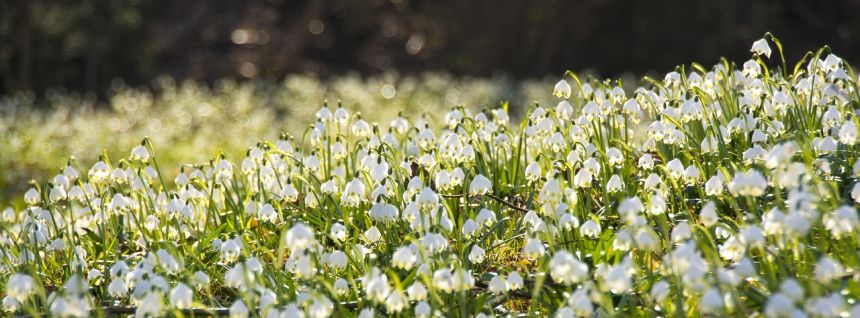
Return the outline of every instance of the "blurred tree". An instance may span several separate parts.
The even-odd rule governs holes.
[[[0,0],[0,94],[20,90],[40,91],[53,87],[102,92],[117,77],[131,84],[145,84],[158,74],[208,81],[223,77],[258,78],[279,78],[290,72],[311,72],[324,75],[353,71],[369,74],[390,70],[405,72],[442,70],[458,74],[485,76],[500,72],[521,78],[561,74],[564,70],[588,68],[610,77],[625,72],[665,71],[677,64],[695,61],[713,64],[721,55],[737,61],[749,58],[749,44],[770,30],[784,41],[788,60],[796,60],[805,52],[827,44],[848,61],[856,62],[860,56],[856,33],[860,31],[860,0],[817,1],[813,0],[715,1],[661,0],[650,1],[612,0],[473,0],[310,0],[306,1],[264,0],[231,1],[105,0],[57,1],[43,0]]]

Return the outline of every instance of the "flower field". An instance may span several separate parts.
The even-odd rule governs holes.
[[[725,60],[709,68],[696,64],[677,68],[661,78],[645,77],[637,88],[624,81],[590,79],[568,71],[558,83],[541,86],[544,101],[529,105],[514,117],[506,102],[476,109],[466,107],[422,108],[415,104],[383,107],[391,116],[331,103],[315,109],[289,134],[264,125],[246,128],[273,140],[256,142],[235,162],[227,155],[208,157],[229,134],[199,137],[206,150],[181,154],[153,139],[137,135],[133,148],[121,154],[105,152],[63,161],[54,175],[36,181],[23,193],[21,206],[5,208],[0,217],[0,280],[5,316],[99,317],[103,316],[358,317],[395,316],[424,317],[553,316],[557,317],[672,316],[860,317],[860,219],[855,205],[860,202],[857,115],[860,104],[856,73],[826,47],[788,65],[777,39],[769,35],[752,45],[752,58],[739,65]],[[196,156],[187,165],[173,163],[190,155]],[[226,123],[230,111],[213,115]]]

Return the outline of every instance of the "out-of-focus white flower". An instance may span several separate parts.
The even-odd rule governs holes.
[[[543,244],[540,240],[533,238],[529,238],[526,242],[523,248],[523,254],[528,258],[532,259],[536,259],[544,255],[545,251],[545,248]]]
[[[178,283],[170,292],[170,302],[174,308],[183,309],[189,308],[192,304],[193,298],[193,290],[183,283]]]
[[[584,223],[580,228],[583,235],[593,238],[597,238],[601,234],[602,230],[600,224],[590,219]]]
[[[230,318],[247,318],[249,315],[249,310],[247,306],[242,299],[237,299],[229,308],[229,314]]]
[[[557,252],[550,262],[550,274],[554,281],[558,283],[568,285],[580,282],[588,276],[588,266],[576,259],[573,255],[566,251],[562,250]]]
[[[473,245],[468,256],[469,260],[473,263],[482,263],[485,257],[485,250],[479,246],[477,245]]]

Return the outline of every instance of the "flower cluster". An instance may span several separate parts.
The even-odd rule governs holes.
[[[620,82],[583,81],[571,71],[552,88],[556,107],[532,106],[515,125],[506,106],[478,111],[457,106],[442,116],[398,117],[386,125],[370,122],[346,108],[324,106],[316,112],[316,121],[298,138],[284,134],[278,141],[256,143],[238,163],[219,156],[203,164],[183,166],[176,176],[162,174],[149,138],[124,158],[112,160],[105,154],[87,170],[71,159],[49,183],[35,185],[23,196],[26,207],[5,209],[0,220],[0,276],[5,284],[3,308],[6,312],[74,317],[96,316],[129,307],[140,318],[176,313],[204,312],[240,317],[304,317],[400,315],[422,317],[531,315],[564,317],[621,316],[745,315],[775,317],[840,317],[860,315],[860,260],[857,256],[860,192],[856,113],[860,102],[856,76],[845,62],[823,50],[810,54],[794,70],[769,62],[776,39],[769,35],[753,44],[754,58],[739,67],[725,60],[708,70],[698,64],[669,73],[661,80],[645,78],[641,87],[623,87]]]

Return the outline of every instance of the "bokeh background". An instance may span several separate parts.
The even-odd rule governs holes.
[[[783,42],[790,65],[808,51],[827,45],[851,64],[860,60],[860,0],[764,0],[760,1],[626,0],[522,0],[308,0],[183,1],[167,0],[1,0],[0,5],[0,205],[19,202],[31,179],[43,184],[69,162],[85,172],[103,152],[114,160],[123,157],[146,136],[153,138],[160,166],[172,175],[183,164],[201,164],[221,153],[236,161],[259,140],[273,140],[286,132],[300,138],[326,99],[333,105],[339,100],[369,121],[385,122],[402,111],[414,120],[421,115],[431,120],[458,104],[475,111],[508,101],[513,119],[531,102],[552,106],[551,87],[567,69],[592,75],[596,78],[622,78],[627,90],[643,75],[659,75],[691,62],[713,65],[723,56],[740,63],[750,58],[750,44],[770,30]]]
[[[103,92],[117,77],[132,85],[147,84],[157,75],[166,74],[179,79],[192,79],[210,82],[227,77],[279,79],[296,72],[330,76],[354,71],[366,76],[394,70],[404,75],[439,70],[457,75],[489,76],[503,74],[517,78],[536,78],[560,74],[567,69],[590,69],[603,76],[652,71],[664,72],[678,64],[694,61],[712,65],[722,55],[734,60],[747,58],[750,43],[769,30],[783,40],[789,61],[798,59],[803,53],[827,44],[849,61],[856,61],[860,54],[860,0],[809,0],[713,1],[671,0],[637,1],[584,0],[578,1],[550,0],[318,0],[304,1],[270,0],[225,1],[123,0],[0,0],[0,90],[5,92],[63,87],[71,90]]]

